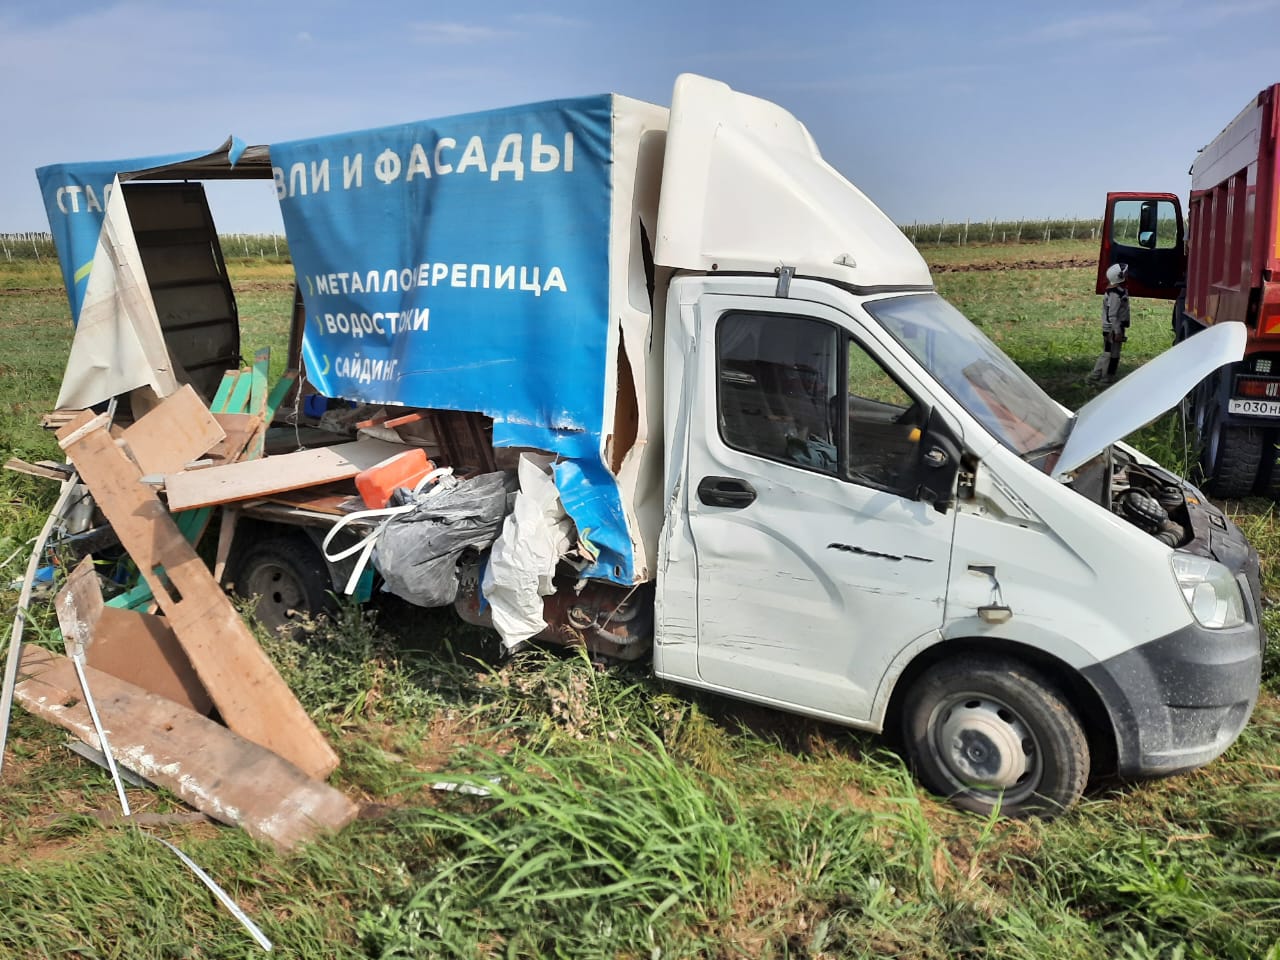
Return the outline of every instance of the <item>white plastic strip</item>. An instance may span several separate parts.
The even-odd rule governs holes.
[[[263,950],[270,953],[274,946],[261,930],[221,887],[193,861],[178,848],[164,839],[151,835],[139,827],[139,832],[162,844],[169,849],[201,880],[217,899],[245,928]],[[103,754],[116,786],[125,818],[131,818],[132,814],[125,795],[118,768],[98,716],[81,663],[81,655],[76,655],[73,659],[85,698],[86,705],[93,721]]]
[[[386,524],[393,517],[416,508],[417,502],[400,506],[366,510],[352,513],[337,521],[322,541],[322,551],[327,561],[336,563],[359,552],[359,556],[344,588],[344,594],[349,595],[353,593],[361,575],[370,559],[378,538]],[[362,539],[335,554],[329,554],[329,545],[340,530],[354,520],[381,518],[382,522]],[[433,470],[427,474],[414,486],[412,493],[416,496],[427,485],[452,476],[453,471],[450,466]],[[425,495],[431,497],[445,489],[446,485],[442,481]]]
[[[163,839],[141,831],[173,852],[206,886],[222,904],[244,927],[264,951],[271,952],[274,946],[263,932],[221,887],[193,861],[177,847]]]
[[[127,817],[131,816],[131,810],[124,789],[105,731],[101,723],[83,666],[83,652],[77,649],[71,657],[77,674],[86,705],[99,741],[99,748],[105,758],[119,797],[123,814]],[[76,642],[78,647],[78,637]]]

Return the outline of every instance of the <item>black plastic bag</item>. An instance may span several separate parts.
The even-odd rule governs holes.
[[[379,535],[373,561],[385,581],[388,591],[416,605],[427,607],[443,606],[453,603],[458,591],[456,565],[459,557],[467,547],[486,548],[499,534],[505,517],[511,510],[518,484],[514,471],[484,474],[461,481],[443,477],[439,487],[432,487],[405,501],[417,503],[414,509],[392,517]]]

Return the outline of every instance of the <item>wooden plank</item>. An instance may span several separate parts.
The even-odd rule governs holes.
[[[55,608],[64,639],[69,645],[78,644],[84,651],[86,664],[202,714],[208,714],[213,703],[197,676],[180,644],[162,617],[105,606],[92,559],[86,556],[73,571],[56,597]]]
[[[240,374],[238,370],[225,371],[225,373],[210,405],[210,409],[215,412],[225,411],[227,403],[233,391]]]
[[[339,516],[365,509],[364,504],[350,481],[343,481],[332,484],[272,494],[265,498],[269,502],[278,503],[318,513]]]
[[[70,467],[63,468],[57,465],[49,465],[43,462],[29,463],[18,458],[9,458],[4,465],[4,469],[41,478],[61,481],[66,479],[70,472]]]
[[[425,419],[427,415],[425,411],[417,411],[402,416],[386,420],[382,425],[389,428],[396,428],[401,426],[405,426],[419,422]]]
[[[259,459],[264,455],[266,432],[273,420],[278,409],[297,377],[297,372],[292,370],[285,372],[265,400],[265,405],[261,415],[263,425],[258,433],[246,447],[245,459]]]
[[[212,413],[226,435],[222,441],[209,451],[211,457],[222,462],[234,462],[240,458],[260,427],[257,418],[249,414],[233,414],[224,412],[240,376],[240,371],[232,370],[225,373],[211,406]],[[175,513],[176,523],[186,540],[195,546],[201,538],[211,515],[209,507]],[[149,586],[144,579],[140,581],[130,590],[109,600],[107,606],[133,610],[150,606],[154,600]]]
[[[41,418],[41,428],[54,430],[59,429],[67,423],[80,417],[83,412],[81,408],[60,408],[45,414]]]
[[[64,447],[137,567],[225,722],[236,732],[287,759],[312,776],[325,777],[336,767],[338,758],[276,670],[155,493],[140,481],[139,470],[102,429],[83,432],[74,422],[63,429],[80,437]]]
[[[251,382],[248,412],[257,415],[263,415],[265,410],[268,391],[268,378],[270,358],[270,348],[261,348],[255,351],[251,374]]]
[[[252,385],[252,373],[247,371],[242,371],[234,386],[222,412],[233,413],[251,412],[248,407]]]
[[[355,477],[360,472],[406,450],[404,445],[377,440],[366,439],[330,447],[303,451],[169,475],[164,479],[170,509],[179,510],[249,499]]]
[[[221,822],[239,826],[255,837],[287,850],[325,830],[337,830],[355,818],[357,807],[340,792],[313,779],[287,761],[193,711],[89,666],[84,670],[115,759],[122,766],[153,783],[169,789],[194,808]],[[66,657],[28,645],[21,664],[25,679],[17,686],[16,697],[26,710],[68,731],[93,748],[101,750],[71,662]]]
[[[200,457],[225,438],[225,432],[189,383],[166,397],[152,410],[124,431],[124,439],[143,474],[167,474],[181,470],[185,464]]]
[[[87,664],[204,715],[212,709],[212,700],[200,681],[181,645],[162,616],[104,606],[95,628],[93,641],[86,655]]]
[[[212,574],[215,581],[222,584],[225,569],[239,516],[239,510],[232,507],[225,507],[222,512],[218,541]]]
[[[252,414],[243,414],[216,413],[212,415],[226,433],[224,439],[208,451],[209,456],[216,461],[215,465],[236,462],[242,458],[257,436],[261,435],[264,431],[262,418]]]
[[[269,425],[272,421],[274,416],[290,391],[298,376],[298,370],[287,370],[282,375],[268,397],[264,418]]]
[[[91,645],[93,629],[103,609],[103,600],[91,557],[86,556],[74,569],[55,598],[55,610],[63,636],[71,656]]]

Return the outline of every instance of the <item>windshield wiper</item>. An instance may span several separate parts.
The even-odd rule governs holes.
[[[1073,416],[1068,422],[1060,439],[1041,445],[1020,455],[1022,460],[1029,462],[1036,457],[1063,449],[1078,420]]]

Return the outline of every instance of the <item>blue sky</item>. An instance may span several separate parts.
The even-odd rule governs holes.
[[[1161,189],[1185,195],[1193,156],[1264,86],[1280,80],[1280,0],[1101,3],[863,3],[666,2],[435,3],[238,0],[187,5],[157,0],[5,0],[0,10],[0,58],[7,80],[4,102],[5,149],[0,154],[0,232],[48,229],[33,170],[46,163],[213,149],[231,132],[251,143],[265,143],[566,96],[614,91],[665,105],[678,72],[699,72],[785,106],[809,127],[825,157],[900,223],[1099,215],[1107,189]],[[269,184],[241,184],[214,196],[214,214],[223,232],[279,230],[279,217]]]

